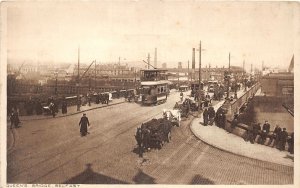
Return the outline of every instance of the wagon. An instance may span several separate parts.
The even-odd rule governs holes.
[[[165,143],[170,141],[171,139],[171,133],[172,123],[171,121],[164,118],[159,118],[161,119],[153,119],[147,122],[142,124],[141,127],[138,127],[137,130],[136,136],[135,136],[139,146],[143,148],[143,150],[147,150],[151,148],[156,148],[161,149],[164,144]]]

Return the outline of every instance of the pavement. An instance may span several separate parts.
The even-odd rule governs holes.
[[[261,145],[256,143],[252,144],[249,142],[245,142],[243,138],[234,134],[230,134],[225,130],[218,127],[214,124],[211,126],[202,126],[203,121],[202,112],[197,119],[196,117],[190,125],[191,130],[195,136],[207,144],[224,151],[238,155],[250,158],[259,160],[294,167],[294,155],[293,155],[286,151],[280,151],[277,149],[269,146]],[[214,105],[215,110],[219,108],[224,102],[220,102]]]
[[[91,107],[87,104],[83,106],[80,107],[80,111],[77,111],[77,107],[76,105],[72,106],[68,106],[67,110],[67,114],[62,114],[61,109],[58,110],[60,111],[56,114],[55,118],[63,117],[82,113],[91,110],[99,108],[107,107],[108,106],[120,104],[125,102],[125,98],[121,98],[117,99],[113,99],[112,101],[110,101],[108,105],[106,104],[99,104],[91,103]],[[46,119],[50,119],[54,117],[51,115],[31,115],[29,116],[19,116],[21,122],[24,121],[28,121]]]

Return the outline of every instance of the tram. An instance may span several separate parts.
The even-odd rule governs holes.
[[[143,105],[149,105],[161,103],[166,102],[168,94],[169,94],[169,83],[170,83],[167,79],[167,73],[166,75],[167,70],[159,69],[151,69],[147,70],[141,70],[141,101]]]
[[[195,82],[191,83],[191,87],[190,85],[191,89],[191,97],[194,97],[196,93],[199,89],[199,82]],[[202,81],[200,85],[200,90],[203,90],[203,86],[204,84]]]

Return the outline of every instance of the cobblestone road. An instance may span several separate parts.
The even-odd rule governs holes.
[[[193,118],[183,119],[181,127],[172,127],[172,139],[170,143],[165,144],[161,150],[152,150],[144,154],[144,158],[139,158],[135,150],[136,144],[134,137],[137,126],[151,118],[161,116],[163,108],[172,108],[175,102],[179,97],[179,92],[169,96],[167,103],[151,107],[143,107],[134,103],[127,103],[91,111],[87,113],[92,125],[90,129],[90,134],[86,137],[80,137],[78,125],[81,114],[62,118],[37,121],[25,122],[22,127],[16,131],[16,141],[13,149],[8,155],[8,183],[56,183],[105,184],[221,184],[292,184],[294,168],[256,160],[242,157],[221,151],[206,144],[197,139],[190,131],[189,124]]]

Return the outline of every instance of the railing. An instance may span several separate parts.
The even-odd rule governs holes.
[[[260,87],[261,86],[260,83],[257,83],[254,85],[249,89],[241,96],[237,99],[231,102],[230,103],[227,113],[228,116],[226,117],[231,117],[228,119],[232,119],[234,114],[236,113],[238,114],[241,108],[244,104],[248,102],[249,98],[252,98],[256,93]]]

